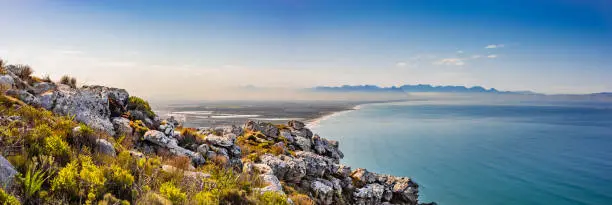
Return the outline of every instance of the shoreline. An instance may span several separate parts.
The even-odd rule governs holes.
[[[291,102],[235,102],[232,104],[228,104],[221,102],[180,106],[172,105],[160,105],[156,111],[161,116],[173,116],[183,122],[190,127],[209,127],[233,125],[239,126],[250,120],[255,121],[269,122],[276,124],[284,124],[291,120],[298,120],[304,122],[309,128],[316,127],[323,120],[348,112],[361,109],[363,105],[371,104],[397,102],[395,101],[374,101],[350,102],[319,102],[313,103]]]
[[[367,104],[369,103],[366,103],[362,104],[356,105],[349,109],[345,110],[338,111],[325,114],[320,116],[316,118],[305,120],[306,127],[310,129],[312,129],[318,127],[321,121],[322,122],[323,121],[339,115],[355,111],[361,109],[363,105]]]

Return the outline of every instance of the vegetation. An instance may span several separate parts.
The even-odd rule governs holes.
[[[127,106],[129,110],[135,110],[142,111],[147,117],[151,118],[155,117],[155,113],[152,110],[148,102],[138,97],[132,96],[130,96],[128,101],[128,105]]]
[[[77,86],[77,82],[76,78],[64,75],[60,78],[60,82],[58,83],[62,84],[67,85],[73,88],[76,88]]]
[[[19,205],[21,204],[17,198],[16,197],[5,192],[5,190],[0,187],[0,204],[5,205]]]
[[[260,156],[267,153],[275,155],[286,154],[294,155],[294,153],[290,151],[284,146],[287,142],[285,138],[281,136],[278,137],[282,143],[277,143],[273,140],[265,140],[266,137],[260,132],[254,132],[246,130],[243,135],[239,136],[236,143],[241,147],[243,160],[248,161],[257,162]]]
[[[137,149],[135,140],[149,130],[141,120],[134,120],[129,123],[135,132],[115,138],[76,121],[73,116],[61,116],[44,109],[30,106],[17,99],[1,94],[0,99],[0,155],[8,159],[18,172],[15,183],[10,188],[4,189],[0,188],[0,205],[31,204],[98,204],[102,205],[115,204],[287,204],[287,196],[276,193],[261,193],[258,188],[266,186],[256,174],[236,172],[233,168],[226,166],[227,159],[220,157],[208,161],[206,165],[194,169],[189,158],[161,154],[142,156],[133,156],[130,152]],[[244,143],[249,145],[249,153],[261,154],[268,152],[279,154],[286,152],[285,148],[268,143],[261,145],[250,144],[248,136],[240,136]],[[130,97],[128,106],[130,110],[140,110],[149,117],[155,117],[148,102],[136,97]],[[96,139],[104,139],[113,144],[118,154],[115,158],[96,152]],[[200,143],[206,138],[193,129],[185,128],[177,128],[186,137],[179,143],[188,144],[195,142]],[[61,83],[76,87],[74,78],[64,76]],[[188,176],[187,171],[210,174],[208,178]],[[32,71],[21,74],[37,81],[45,81],[49,78],[38,79],[30,76]],[[167,172],[162,166],[174,166],[178,171]],[[0,59],[0,72],[4,70],[4,63]],[[254,136],[262,133],[249,133]]]
[[[6,64],[6,62],[2,59],[0,59],[0,74],[5,74],[6,72],[5,68]]]
[[[22,79],[29,79],[32,73],[33,73],[33,69],[28,65],[14,65],[20,69],[17,69],[21,72],[15,74],[21,78]]]

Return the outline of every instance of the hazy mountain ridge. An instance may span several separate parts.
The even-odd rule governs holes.
[[[344,85],[335,87],[331,86],[318,86],[310,89],[313,91],[320,92],[434,92],[457,93],[483,93],[518,94],[537,94],[530,91],[502,91],[492,88],[487,89],[481,86],[465,87],[467,86],[436,86],[428,84],[424,84],[412,85],[407,84],[400,86],[382,87],[375,85]]]

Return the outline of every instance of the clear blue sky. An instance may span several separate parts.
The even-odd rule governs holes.
[[[150,92],[153,85],[171,88],[192,86],[213,87],[253,85],[267,87],[307,87],[319,85],[374,84],[385,86],[422,83],[441,85],[479,85],[506,90],[531,90],[548,93],[583,93],[612,91],[612,2],[608,0],[465,0],[404,0],[366,1],[322,0],[162,1],[158,0],[52,1],[7,1],[2,1],[0,25],[0,56],[10,62],[31,64],[40,74],[49,74],[54,78],[68,72],[87,83],[106,84],[130,89],[143,93]]]

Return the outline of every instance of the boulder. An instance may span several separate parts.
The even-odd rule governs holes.
[[[306,166],[306,175],[315,178],[319,178],[332,173],[333,161],[327,157],[321,156],[311,152],[299,151],[295,153],[296,158],[301,158],[304,162]]]
[[[177,140],[171,137],[167,136],[163,133],[159,131],[155,130],[149,130],[144,134],[143,138],[144,140],[161,147],[168,149],[172,154],[180,156],[186,156],[191,158],[192,162],[196,165],[203,165],[206,161],[204,156],[202,154],[191,151],[182,147],[178,146]]]
[[[363,205],[372,204],[381,204],[383,200],[383,195],[385,191],[385,189],[383,185],[377,184],[369,184],[365,186],[365,187],[357,189],[353,194],[355,198],[355,204]]]
[[[314,136],[313,135],[312,131],[306,128],[301,128],[303,129],[290,129],[292,134],[292,135],[301,137],[305,138],[310,139]]]
[[[336,141],[332,140],[328,140],[317,135],[315,135],[312,139],[313,146],[314,150],[317,154],[327,156],[332,158],[337,163],[339,163],[339,160],[344,157],[343,153],[338,149],[339,145],[340,144]]]
[[[40,94],[38,98],[39,98],[40,102],[42,108],[49,110],[52,110],[55,105],[55,103],[56,97],[55,92],[50,91],[48,92],[47,92]]]
[[[238,160],[241,156],[242,152],[240,147],[236,145],[229,147],[228,150],[231,158],[238,158]]]
[[[46,92],[55,90],[57,86],[53,83],[47,82],[42,82],[40,83],[36,83],[33,87],[33,91],[35,95],[39,95]]]
[[[249,121],[244,125],[244,130],[246,130],[254,132],[260,132],[266,136],[271,139],[276,139],[279,135],[279,129],[274,125],[270,123],[265,122],[261,122]]]
[[[291,133],[291,132],[285,129],[284,129],[280,131],[280,136],[281,136],[286,139],[288,143],[293,143],[295,142],[295,138],[294,137]]]
[[[4,85],[5,86],[8,88],[12,88],[15,84],[15,82],[13,78],[9,75],[0,75],[0,86]]]
[[[359,168],[351,173],[351,177],[355,183],[356,186],[358,187],[362,187],[366,185],[367,184],[374,183],[376,180],[376,175],[370,172],[365,169],[361,168]]]
[[[267,192],[277,192],[283,194],[284,194],[282,186],[279,179],[274,175],[268,174],[261,174],[260,176],[261,178],[267,186],[264,187],[259,189],[262,193]]]
[[[5,188],[11,185],[12,185],[14,179],[16,174],[18,174],[18,173],[9,161],[4,158],[4,157],[0,155],[0,186],[1,188]]]
[[[218,136],[211,134],[206,137],[205,141],[213,145],[217,146],[226,147],[230,147],[235,144],[234,143],[236,138],[236,136],[232,134],[228,134],[223,136]]]
[[[340,178],[346,178],[350,176],[352,171],[351,172],[351,167],[345,165],[339,164],[334,164],[333,167],[333,171],[334,171],[333,175]]]
[[[231,125],[233,126],[228,126],[223,128],[223,135],[229,134],[233,134],[237,136],[239,136],[241,135],[243,131],[242,128],[238,127],[239,126]]]
[[[117,136],[125,135],[129,135],[132,134],[133,130],[133,129],[130,125],[130,120],[126,118],[120,117],[113,117],[111,121],[112,123]]]
[[[96,148],[98,152],[106,155],[113,156],[113,157],[116,156],[116,152],[114,147],[113,144],[104,139],[96,139]]]
[[[32,86],[29,85],[28,82],[23,80],[18,76],[15,74],[20,74],[18,71],[23,68],[24,67],[20,67],[12,65],[9,65],[5,67],[10,72],[8,72],[5,74],[12,78],[14,82],[14,86],[13,87],[24,90],[29,90],[27,91],[33,90]],[[18,69],[17,72],[12,72],[11,69]]]
[[[311,140],[307,138],[298,136],[297,137],[296,135],[294,144],[300,149],[304,151],[311,152],[312,149],[310,148],[312,147]]]
[[[199,146],[198,146],[196,150],[197,152],[203,154],[201,155],[206,156],[207,153],[210,149],[208,145],[207,144],[203,144]]]
[[[29,105],[37,107],[41,106],[40,100],[36,97],[28,92],[24,90],[19,90],[11,89],[6,92],[7,95],[14,97],[20,100]]]
[[[163,132],[165,135],[172,136],[174,135],[174,131],[175,127],[174,124],[171,124],[166,122],[164,125],[164,123],[160,124],[158,130]]]
[[[388,183],[393,185],[392,189],[393,195],[393,202],[397,201],[408,204],[416,204],[418,200],[418,186],[416,183],[412,182],[410,178],[404,177],[392,177],[388,179]]]
[[[163,133],[159,131],[155,130],[150,130],[145,133],[143,137],[145,141],[147,141],[162,147],[167,147],[172,146],[170,147],[178,146],[177,144],[176,146],[176,141],[167,136]]]
[[[270,154],[266,154],[262,156],[261,155],[260,159],[262,163],[268,165],[273,171],[274,175],[280,179],[285,181],[297,183],[306,175],[307,169],[306,165],[302,159],[283,155],[275,156]]]
[[[292,120],[287,123],[289,127],[290,127],[296,130],[300,130],[304,128],[305,128],[305,124],[303,122],[294,120]]]
[[[111,113],[109,103],[109,93],[107,92],[109,88],[95,88],[74,89],[64,85],[59,85],[55,97],[55,105],[52,110],[55,113],[63,115],[75,115],[75,119],[91,127],[105,132],[110,135],[114,136],[115,133],[113,125],[110,121]]]
[[[333,204],[334,201],[333,201],[335,193],[333,187],[333,183],[323,179],[317,179],[313,181],[312,181],[310,185],[311,192],[312,192],[314,197],[317,204],[323,204],[328,205]]]

